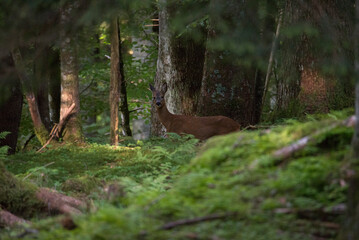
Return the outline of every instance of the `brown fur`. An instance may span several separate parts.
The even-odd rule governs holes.
[[[166,128],[167,132],[171,132],[179,134],[192,134],[196,138],[201,140],[205,140],[213,136],[217,135],[221,135],[236,131],[240,129],[240,125],[235,121],[227,117],[223,116],[215,116],[201,117],[181,115],[176,115],[169,112],[164,99],[164,95],[168,87],[164,86],[164,93],[157,91],[153,86],[149,85],[153,95],[153,99],[154,103],[157,108],[158,115],[161,122]]]

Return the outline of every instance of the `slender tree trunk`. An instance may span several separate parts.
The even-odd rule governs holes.
[[[49,71],[50,79],[49,87],[50,103],[50,114],[52,123],[59,123],[60,119],[61,96],[61,78],[60,59],[60,55],[58,50],[56,50],[50,49],[49,63],[50,67]]]
[[[110,110],[110,143],[116,146],[118,145],[119,135],[119,112],[120,84],[121,72],[120,74],[119,44],[120,38],[119,40],[118,27],[118,19],[117,17],[112,20],[110,24],[111,52],[111,67],[110,90],[109,96]]]
[[[61,26],[62,28],[60,32],[60,50],[61,72],[61,98],[60,121],[63,117],[64,113],[66,113],[70,106],[74,103],[76,103],[75,112],[69,119],[62,132],[63,138],[65,141],[74,142],[83,142],[83,137],[80,114],[79,113],[80,109],[79,90],[78,65],[76,33],[69,31],[71,25],[74,17],[72,13],[77,5],[76,0],[74,3],[65,5],[61,11]]]
[[[132,132],[130,126],[130,113],[128,108],[127,95],[127,83],[124,72],[124,65],[122,53],[121,32],[119,22],[118,25],[118,40],[119,38],[118,45],[120,68],[120,80],[119,78],[120,84],[120,108],[122,128],[122,134],[125,136],[132,136]]]
[[[41,49],[37,49],[34,61],[34,73],[35,77],[34,82],[37,102],[41,119],[44,125],[49,132],[51,129],[50,115],[49,100],[49,83],[50,79],[49,70],[49,47],[45,47]]]
[[[161,89],[161,86],[166,82],[168,86],[168,90],[166,96],[166,101],[169,111],[176,114],[194,115],[197,113],[198,101],[200,92],[203,70],[205,47],[205,38],[198,41],[191,39],[190,34],[183,33],[179,38],[176,33],[171,30],[169,25],[169,21],[176,11],[178,4],[165,0],[159,0],[159,46],[155,84],[155,89]],[[152,103],[151,112],[151,135],[158,136],[164,134],[164,129],[158,118],[155,106]],[[199,28],[192,31],[205,31],[199,27]]]

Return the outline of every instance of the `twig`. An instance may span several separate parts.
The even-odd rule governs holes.
[[[131,113],[136,111],[140,111],[144,109],[143,107],[139,107],[141,108],[137,108],[129,111],[129,113]]]
[[[93,83],[94,82],[94,78],[92,78],[92,79],[88,86],[87,86],[79,93],[80,97],[86,90],[87,92],[87,88],[88,90]]]
[[[192,225],[203,222],[207,221],[211,221],[220,219],[224,219],[224,218],[236,216],[239,213],[235,212],[228,212],[230,213],[220,214],[214,214],[201,217],[194,218],[190,219],[184,219],[171,222],[168,223],[160,227],[160,230],[168,230],[181,226],[188,225]]]
[[[25,180],[30,176],[36,171],[39,169],[36,169],[36,170],[30,173],[26,176],[22,179]],[[41,167],[43,167],[44,168],[51,165],[55,163],[56,162],[52,162],[48,163]]]
[[[265,81],[264,89],[263,93],[262,102],[262,107],[264,104],[265,100],[268,89],[269,81],[271,73],[273,62],[274,57],[274,53],[276,49],[276,46],[279,35],[281,25],[282,21],[283,9],[281,9],[279,13],[279,17],[276,31],[272,44],[269,60],[267,70]]]
[[[37,135],[33,134],[32,134],[26,141],[23,147],[22,146],[22,150],[24,150],[31,140],[33,138]]]
[[[60,134],[61,130],[67,119],[73,112],[76,105],[74,102],[67,110],[64,114],[62,120],[61,118],[59,124],[55,124],[52,130],[51,131],[49,140],[36,152],[41,152],[51,141],[55,136],[59,137],[59,132]]]

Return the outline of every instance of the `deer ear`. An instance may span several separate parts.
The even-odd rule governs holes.
[[[155,89],[153,85],[149,84],[150,89],[152,92],[156,90]]]

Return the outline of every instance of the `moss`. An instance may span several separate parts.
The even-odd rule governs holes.
[[[62,191],[69,192],[84,193],[88,195],[92,192],[99,188],[103,187],[104,184],[100,180],[90,176],[82,176],[78,178],[73,178],[66,180],[63,184],[62,182],[61,189]]]
[[[43,147],[47,141],[49,137],[49,133],[43,124],[41,127],[33,129],[35,130],[35,134],[37,138]]]
[[[5,209],[11,212],[16,215],[21,216],[25,218],[31,217],[41,209],[45,206],[41,202],[36,199],[35,193],[37,190],[36,186],[16,178],[10,173],[6,170],[3,164],[1,162],[0,169],[0,205]]]

